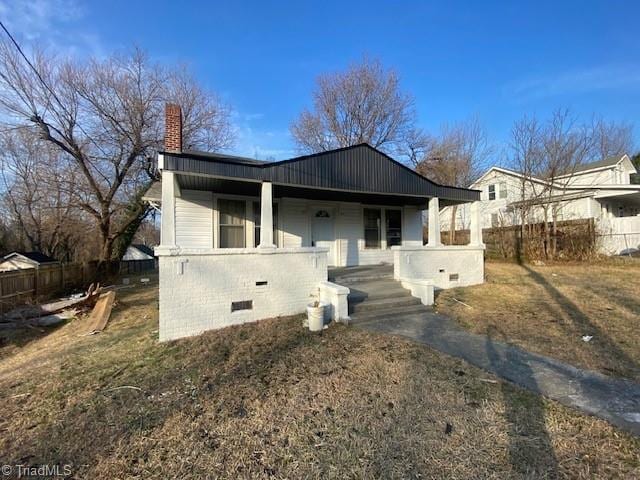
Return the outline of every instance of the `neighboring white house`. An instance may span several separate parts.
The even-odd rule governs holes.
[[[479,191],[438,185],[366,144],[271,163],[221,154],[182,151],[180,107],[167,105],[165,151],[159,154],[158,165],[162,175],[161,188],[152,187],[144,199],[161,208],[161,245],[154,250],[159,259],[160,299],[160,340],[166,340],[196,334],[206,330],[272,317],[301,313],[314,297],[329,302],[333,318],[339,320],[346,315],[346,288],[327,282],[328,267],[394,263],[394,277],[408,285],[442,288],[483,283],[483,246],[479,228],[473,228],[471,245],[450,247],[440,244],[438,220],[439,205],[465,204],[479,200]],[[430,210],[430,245],[422,246],[422,211]]]
[[[617,254],[640,249],[640,185],[631,184],[631,175],[638,173],[627,154],[580,166],[573,174],[557,177],[552,187],[542,179],[525,177],[519,173],[502,167],[492,167],[469,187],[481,191],[480,211],[482,228],[517,225],[521,223],[521,211],[519,206],[536,198],[536,193],[551,188],[551,196],[544,202],[552,204],[557,213],[557,220],[594,219],[598,230],[601,235],[600,248],[604,253]],[[469,206],[461,205],[455,209],[456,229],[469,229]],[[444,231],[449,231],[453,209],[448,207],[441,210],[441,226]],[[528,222],[544,221],[543,208],[539,206],[530,209]]]
[[[13,252],[0,259],[0,271],[8,271],[25,269],[36,268],[46,265],[50,265],[59,263],[57,260],[39,252]]]
[[[142,244],[131,244],[127,249],[124,254],[122,258],[123,261],[146,260],[152,260],[155,258],[153,249],[152,248]]]

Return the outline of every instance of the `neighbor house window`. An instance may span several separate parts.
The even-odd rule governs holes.
[[[495,200],[496,198],[496,185],[494,184],[488,186],[488,199],[491,200]]]
[[[492,227],[498,227],[499,225],[499,217],[497,213],[492,213],[491,216],[491,223]]]
[[[499,197],[500,199],[504,199],[507,198],[507,185],[505,182],[501,182],[499,185]]]
[[[254,222],[254,246],[257,247],[260,242],[261,220],[261,206],[260,202],[253,202]],[[273,220],[273,240],[275,245],[278,246],[278,241],[276,231],[277,225],[278,213],[277,204],[273,204],[272,210]]]
[[[386,210],[385,213],[386,232],[386,236],[387,248],[395,245],[401,245],[402,236],[402,232],[401,228],[402,224],[402,210]]]
[[[365,248],[380,248],[380,239],[381,209],[376,209],[366,208],[363,210],[364,214],[364,232]]]
[[[236,200],[218,199],[219,219],[219,244],[220,248],[245,248],[245,218],[246,202]]]

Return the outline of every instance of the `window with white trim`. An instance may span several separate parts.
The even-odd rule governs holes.
[[[488,200],[495,200],[496,198],[496,185],[494,184],[492,184],[488,186]]]
[[[385,212],[386,236],[386,242],[387,248],[402,244],[402,211],[398,209],[386,209]]]
[[[364,248],[379,249],[381,244],[381,236],[380,232],[381,222],[381,209],[365,208],[363,209],[364,229]]]
[[[507,197],[508,192],[507,190],[507,186],[506,182],[500,182],[499,185],[499,198],[502,199],[506,199]]]
[[[218,199],[219,219],[219,244],[220,248],[244,248],[246,244],[245,239],[246,201],[223,199]]]

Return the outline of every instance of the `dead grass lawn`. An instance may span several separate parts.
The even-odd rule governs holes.
[[[501,382],[465,363],[397,338],[366,333],[349,327],[334,326],[318,336],[302,330],[299,318],[276,319],[205,334],[199,337],[165,344],[157,344],[157,295],[154,288],[137,288],[118,291],[118,303],[106,332],[96,336],[79,337],[83,320],[74,321],[47,335],[39,333],[13,347],[7,338],[10,354],[0,357],[0,457],[5,464],[72,464],[75,478],[582,478],[636,477],[640,475],[640,442],[603,421],[586,416]]]
[[[468,329],[519,345],[533,351],[579,366],[607,374],[640,381],[640,262],[636,259],[618,259],[607,262],[594,264],[561,264],[545,266],[520,265],[509,263],[487,262],[486,267],[486,283],[475,287],[443,291],[436,299],[436,310],[454,317]],[[582,341],[583,335],[594,336],[589,343]],[[458,303],[454,299],[468,304],[471,308]]]

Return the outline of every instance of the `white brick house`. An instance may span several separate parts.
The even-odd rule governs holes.
[[[517,225],[521,223],[519,205],[536,197],[536,192],[552,189],[549,199],[557,213],[558,220],[594,219],[601,237],[599,247],[603,253],[614,254],[640,249],[640,185],[631,183],[631,176],[638,173],[628,155],[618,155],[595,162],[582,165],[571,174],[557,177],[552,186],[540,178],[526,178],[518,172],[500,167],[492,167],[469,187],[481,191],[480,210],[482,228]],[[470,225],[470,210],[468,205],[462,205],[455,209],[455,228],[459,230],[468,229]],[[441,228],[448,232],[454,208],[448,207],[441,210]],[[529,212],[531,222],[544,222],[542,206],[538,205]]]
[[[479,191],[437,185],[404,166],[383,153],[365,144],[277,162],[264,162],[221,154],[183,151],[181,145],[179,109],[176,119],[176,106],[168,106],[165,150],[157,156],[162,178],[161,188],[153,187],[145,199],[161,204],[161,245],[156,248],[160,274],[160,340],[167,340],[196,334],[206,330],[277,316],[301,313],[314,296],[331,304],[331,315],[336,321],[346,316],[345,300],[349,289],[327,282],[329,267],[393,263],[395,279],[404,281],[431,280],[437,289],[483,282],[483,246],[478,222],[470,245],[449,247],[440,244],[438,220],[439,205],[462,204],[479,200]],[[426,208],[430,213],[430,244],[422,246],[422,214]]]

